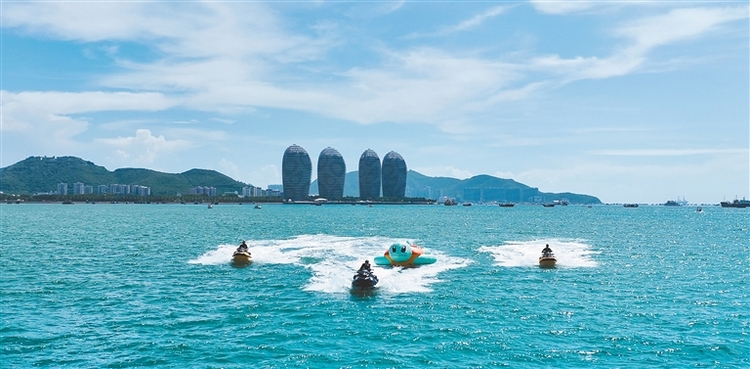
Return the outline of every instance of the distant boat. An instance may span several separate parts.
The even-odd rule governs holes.
[[[468,202],[466,202],[461,205],[467,207],[469,206],[472,206],[472,203]]]
[[[447,199],[444,203],[445,206],[456,206],[457,204],[457,202],[453,199]]]
[[[501,207],[514,207],[515,204],[511,202],[512,203],[502,203],[498,205]]]
[[[254,209],[262,209],[261,205],[257,204],[254,206]]]
[[[679,203],[673,200],[669,200],[663,205],[666,206],[682,206]]]
[[[724,201],[720,203],[721,207],[730,208],[745,208],[750,207],[750,200],[745,200],[743,197],[743,200],[738,200],[736,199],[731,202]]]
[[[543,207],[553,207],[556,205],[553,203],[545,203],[541,205],[543,205]]]
[[[212,209],[213,208],[213,204],[208,204],[208,209]]]
[[[64,201],[63,200],[62,204],[74,204],[72,201],[68,200]]]
[[[640,206],[636,203],[629,203],[622,205],[627,208],[636,208]]]

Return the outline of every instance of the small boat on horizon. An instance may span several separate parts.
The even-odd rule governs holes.
[[[725,201],[720,202],[721,207],[726,208],[745,208],[750,207],[750,200],[745,200],[744,197],[741,201],[736,199],[731,202]]]
[[[635,203],[627,203],[623,205],[624,207],[629,208],[635,208],[639,207],[639,204]]]
[[[501,207],[514,207],[515,205],[515,204],[511,202],[509,203],[502,203],[498,205]]]

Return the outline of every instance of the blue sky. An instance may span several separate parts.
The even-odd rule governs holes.
[[[281,183],[281,161],[284,150],[293,143],[304,147],[316,164],[319,153],[329,145],[342,153],[349,171],[357,170],[358,158],[368,148],[383,158],[391,150],[401,154],[409,168],[430,176],[466,178],[482,173],[516,180],[546,192],[575,192],[597,196],[603,201],[660,203],[679,197],[700,204],[750,196],[750,88],[749,9],[746,1],[660,1],[656,2],[586,1],[447,1],[149,2],[1,2],[2,35],[1,100],[2,110],[0,166],[4,167],[31,156],[77,156],[108,168],[139,167],[174,173],[196,168],[213,169],[255,186]]]

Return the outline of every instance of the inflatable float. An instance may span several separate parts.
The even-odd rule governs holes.
[[[373,259],[376,265],[409,266],[415,266],[435,263],[437,258],[431,255],[426,255],[424,249],[414,244],[402,243],[394,243],[386,251],[383,256],[377,256]]]

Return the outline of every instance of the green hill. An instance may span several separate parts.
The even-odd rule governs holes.
[[[188,194],[191,187],[204,186],[216,187],[218,195],[228,192],[240,191],[246,185],[214,170],[194,169],[176,174],[159,172],[154,170],[135,168],[121,168],[112,172],[103,167],[76,157],[31,157],[4,168],[0,168],[0,191],[5,193],[28,194],[56,191],[58,183],[67,183],[71,192],[73,183],[78,182],[94,186],[95,190],[98,185],[122,184],[147,186],[151,188],[151,195],[172,196],[178,193]]]

